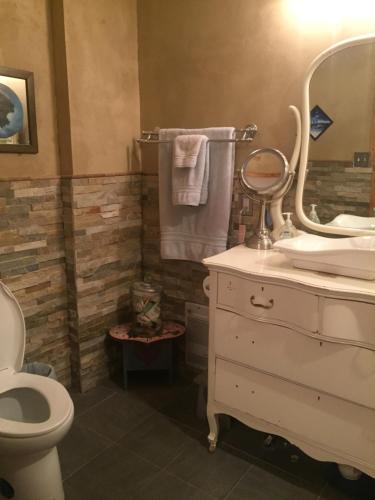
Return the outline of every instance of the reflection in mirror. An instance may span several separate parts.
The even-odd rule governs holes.
[[[370,152],[375,150],[375,41],[361,45],[347,47],[335,53],[323,61],[313,73],[310,84],[310,110],[315,110],[311,125],[306,179],[303,197],[305,215],[311,214],[311,204],[317,204],[316,211],[321,224],[337,227],[349,227],[361,229],[375,229],[374,221],[375,189],[373,163]]]
[[[280,187],[280,183],[283,183],[287,174],[285,166],[285,159],[279,151],[271,149],[255,150],[248,158],[242,168],[242,175],[245,185],[250,189],[258,193],[271,194]]]
[[[354,228],[368,230],[375,230],[375,217],[363,217],[354,215],[340,214],[327,224],[328,226],[337,227],[341,227]]]

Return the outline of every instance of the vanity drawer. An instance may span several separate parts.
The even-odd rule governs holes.
[[[236,277],[223,273],[219,273],[218,280],[218,304],[225,307],[229,307],[240,313],[245,313],[255,317],[266,320],[279,322],[302,328],[308,331],[317,332],[318,328],[318,297],[314,295],[287,287],[275,285],[270,285]]]
[[[215,400],[226,405],[301,436],[321,445],[325,449],[336,450],[358,458],[371,464],[375,464],[375,428],[374,423],[375,415],[374,411],[294,384],[223,360],[216,359]]]
[[[347,300],[332,299],[322,297],[320,306],[322,318],[321,333],[327,336],[352,341],[361,342],[375,347],[375,304],[364,303]]]
[[[337,344],[330,342],[325,342],[296,333],[288,328],[250,320],[233,313],[217,309],[215,319],[215,351],[216,355],[284,378],[369,407],[375,409],[375,352],[370,350],[345,344]]]

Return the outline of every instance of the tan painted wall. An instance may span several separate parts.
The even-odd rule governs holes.
[[[59,174],[59,163],[56,130],[56,117],[54,95],[54,85],[49,0],[0,0],[0,17],[1,21],[0,38],[0,65],[27,70],[34,72],[39,150],[39,154],[8,154],[0,153],[0,179],[5,179],[19,177],[38,177],[55,176]]]
[[[360,25],[349,18],[337,26],[323,22],[308,26],[298,22],[289,9],[290,2],[283,0],[139,0],[140,85],[141,93],[141,121],[143,129],[151,129],[156,126],[165,127],[199,127],[221,125],[232,125],[240,127],[251,121],[258,125],[260,133],[253,147],[266,146],[278,147],[289,156],[294,143],[294,124],[292,116],[288,114],[288,104],[300,105],[303,78],[310,61],[322,50],[337,41],[353,35],[375,30],[375,19],[366,18]]]
[[[295,20],[287,10],[288,0],[139,0],[139,22],[141,110],[143,128],[183,126],[188,127],[232,124],[239,127],[252,120],[258,124],[260,132],[254,146],[276,146],[290,156],[294,138],[294,122],[287,109],[288,103],[300,104],[301,84],[307,65],[316,54],[331,43],[349,36],[375,29],[374,19],[357,25],[351,20],[336,26],[322,25],[307,28]],[[137,40],[137,0],[64,0],[67,48],[67,63],[72,126],[73,174],[128,171],[132,164],[132,141],[139,133],[139,106]],[[48,0],[1,0],[0,15],[4,21],[0,33],[0,64],[33,70],[35,74],[39,148],[38,155],[18,155],[0,154],[0,178],[27,176],[35,177],[57,175],[60,170],[57,150],[51,32]]]
[[[112,172],[126,172],[135,167],[132,155],[132,142],[139,134],[140,111],[139,102],[137,27],[137,0],[64,0],[66,48],[72,140],[73,174],[90,174]]]
[[[53,39],[53,51],[54,57],[56,104],[59,151],[61,170],[61,174],[65,176],[73,175],[71,126],[67,65],[67,61],[65,31],[65,23],[64,0],[54,0],[51,4],[51,12]]]

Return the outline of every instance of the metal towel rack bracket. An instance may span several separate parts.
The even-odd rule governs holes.
[[[245,128],[235,129],[235,135],[233,139],[220,139],[210,140],[207,142],[225,142],[244,143],[248,143],[252,142],[258,131],[257,124],[250,124],[245,126]],[[137,139],[137,142],[141,144],[146,143],[167,143],[172,141],[159,139],[159,129],[154,131],[142,131],[141,138]]]

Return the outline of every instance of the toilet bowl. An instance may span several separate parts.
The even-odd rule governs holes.
[[[23,363],[25,344],[25,326],[22,311],[16,299],[7,287],[0,281],[0,452],[0,498],[12,498],[16,500],[64,500],[60,466],[56,446],[69,430],[73,421],[74,411],[73,403],[66,389],[59,383],[53,379],[20,372]]]

